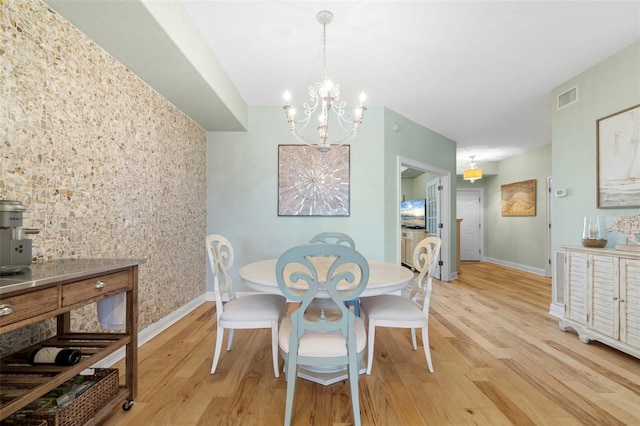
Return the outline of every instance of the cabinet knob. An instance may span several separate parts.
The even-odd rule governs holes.
[[[615,301],[619,299],[617,297],[613,297],[614,302]]]
[[[0,316],[5,316],[10,314],[14,312],[14,310],[12,306],[11,305],[3,304],[1,305],[0,306]]]
[[[623,303],[626,301],[624,299],[620,299],[620,302]]]
[[[97,282],[94,287],[96,289],[101,289],[105,287],[106,286],[106,282],[102,280],[101,280]]]

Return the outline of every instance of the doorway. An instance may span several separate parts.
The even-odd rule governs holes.
[[[482,188],[479,189],[458,189],[456,193],[456,202],[457,218],[462,220],[460,224],[460,261],[480,261],[483,256],[483,221]]]
[[[396,227],[397,231],[396,240],[398,242],[397,249],[397,256],[398,262],[401,258],[401,238],[400,211],[399,207],[402,200],[402,171],[408,169],[419,172],[425,173],[430,175],[428,180],[439,179],[440,184],[436,187],[439,193],[438,224],[442,241],[441,247],[440,258],[439,279],[446,281],[452,281],[455,269],[455,264],[451,264],[452,257],[450,252],[451,244],[451,238],[455,235],[450,226],[451,220],[450,172],[446,170],[410,159],[399,156],[397,158],[397,170]],[[427,188],[425,186],[425,199],[426,193]]]

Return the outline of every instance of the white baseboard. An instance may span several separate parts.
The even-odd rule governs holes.
[[[147,327],[138,333],[138,347],[142,346],[194,310],[203,303],[210,300],[214,300],[212,291],[210,295],[206,293],[194,299]],[[95,364],[93,367],[98,368],[106,368],[110,367],[125,357],[125,348],[122,348]]]
[[[522,265],[498,259],[489,258],[485,256],[484,261],[491,263],[497,264],[511,268],[531,273],[542,276],[546,276],[546,270],[539,268],[534,268],[526,265]]]
[[[552,303],[551,305],[550,303],[550,309],[549,314],[560,319],[562,319],[564,315],[564,307],[565,306]]]

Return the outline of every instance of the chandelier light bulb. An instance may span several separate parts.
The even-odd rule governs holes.
[[[366,101],[366,95],[363,91],[360,95],[359,99],[361,108],[363,106],[365,101]]]
[[[291,95],[289,91],[287,90],[285,90],[284,95],[283,94],[284,100],[288,103],[289,103],[291,99]]]
[[[333,82],[329,79],[328,79],[325,81],[324,88],[327,94],[332,93],[330,92],[334,89],[334,85]]]

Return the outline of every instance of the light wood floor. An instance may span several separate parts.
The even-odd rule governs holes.
[[[550,279],[486,263],[463,263],[460,278],[452,282],[434,282],[429,332],[434,374],[429,374],[421,346],[413,352],[408,330],[379,328],[376,335],[375,358],[372,375],[359,377],[362,425],[640,425],[640,360],[596,343],[582,344],[574,333],[559,331],[556,319],[548,315],[551,290]],[[279,425],[283,423],[286,387],[283,376],[274,379],[271,363],[269,330],[238,330],[231,353],[223,351],[217,373],[210,375],[215,333],[215,315],[212,303],[206,303],[141,348],[139,356],[139,397],[129,413],[118,409],[102,425]],[[353,423],[347,381],[327,387],[299,379],[294,407],[294,425],[344,425]]]

